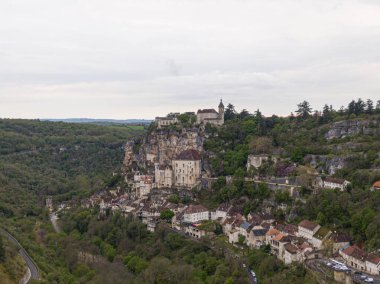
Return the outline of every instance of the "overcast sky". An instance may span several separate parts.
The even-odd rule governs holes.
[[[308,99],[314,108],[321,109],[325,102],[337,108],[355,98],[380,100],[380,0],[374,0],[181,0],[21,0],[0,0],[0,117],[43,118],[89,117],[94,118],[152,118],[173,111],[195,111],[199,108],[217,108],[220,98],[235,105],[238,110],[245,108],[252,112],[259,108],[266,115],[287,115],[296,108],[298,102]]]

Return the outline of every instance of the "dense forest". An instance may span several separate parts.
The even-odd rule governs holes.
[[[83,197],[105,187],[109,181],[113,171],[119,171],[121,167],[124,153],[123,146],[126,140],[143,134],[144,127],[137,126],[112,125],[107,127],[93,125],[27,120],[0,119],[0,225],[14,234],[37,262],[43,274],[54,271],[53,275],[60,275],[61,279],[60,283],[71,283],[64,280],[67,274],[65,260],[54,258],[55,250],[64,239],[56,235],[54,247],[46,245],[44,241],[52,231],[45,206],[45,197],[52,194],[57,201],[70,200],[79,200]],[[25,268],[15,249],[3,237],[0,249],[0,279],[7,279],[1,273],[6,274],[11,282],[17,282],[18,273],[23,272]],[[17,261],[18,266],[11,260]]]

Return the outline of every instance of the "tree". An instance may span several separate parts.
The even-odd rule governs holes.
[[[372,114],[374,110],[373,101],[370,99],[368,99],[367,102],[367,107],[366,111],[368,114]]]
[[[364,102],[360,97],[357,102],[355,104],[355,114],[358,115],[364,113],[365,111],[366,104]]]
[[[174,212],[169,209],[167,209],[163,211],[160,214],[160,218],[167,221],[168,223],[171,220],[174,215]]]
[[[312,109],[309,102],[305,101],[303,101],[297,105],[298,109],[295,112],[299,115],[297,116],[303,119],[304,119],[309,117],[312,111]]]
[[[355,100],[353,100],[349,103],[348,108],[348,115],[354,114],[355,112],[355,108],[356,104]]]
[[[244,118],[251,116],[250,115],[249,111],[245,110],[247,109],[244,109],[240,112],[239,116],[242,121]]]
[[[5,258],[5,250],[2,237],[0,234],[0,262],[3,262]]]
[[[272,150],[273,148],[272,143],[272,139],[268,137],[260,137],[252,139],[252,140],[249,145],[249,149],[251,153],[256,154],[269,154]]]
[[[225,121],[230,120],[232,120],[236,117],[236,113],[235,108],[230,102],[227,106],[226,110],[225,111],[224,117]]]

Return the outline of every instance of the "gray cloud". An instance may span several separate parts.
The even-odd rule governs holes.
[[[356,97],[378,99],[380,88],[380,5],[375,1],[346,0],[318,1],[273,0],[265,1],[207,0],[153,1],[120,0],[106,1],[97,0],[37,1],[5,0],[0,2],[0,117],[69,117],[150,118],[176,110],[182,111],[215,106],[220,98],[235,104],[238,109],[246,108],[252,111],[259,108],[267,115],[274,113],[285,115],[291,112],[299,101],[307,99],[318,109],[326,102],[338,107]]]

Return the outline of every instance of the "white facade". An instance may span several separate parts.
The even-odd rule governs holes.
[[[314,234],[320,229],[320,225],[316,224],[312,222],[308,221],[307,222],[314,224],[316,225],[314,226],[307,226],[307,227],[301,224],[305,221],[302,221],[298,226],[298,235],[301,237],[303,237],[310,241],[312,241]]]
[[[350,183],[349,181],[340,179],[327,177],[325,180],[319,179],[319,185],[321,188],[330,189],[339,189],[340,191],[344,191]]]
[[[199,160],[173,160],[172,164],[174,175],[174,184],[175,186],[186,187],[192,188],[198,184],[201,174],[201,161]]]
[[[190,205],[189,207],[184,210],[183,219],[184,222],[191,223],[196,223],[205,220],[209,220],[209,211],[205,208],[203,206],[197,205]]]
[[[365,264],[366,270],[369,274],[376,275],[380,275],[380,262],[377,264],[374,263],[367,260],[366,260]]]

